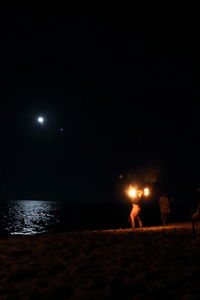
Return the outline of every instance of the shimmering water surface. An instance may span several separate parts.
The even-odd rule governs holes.
[[[91,204],[68,204],[58,201],[50,201],[16,200],[14,201],[0,202],[0,232],[7,233],[13,235],[26,235],[56,231],[71,231],[88,230],[101,229],[114,228],[119,226],[123,227],[127,227],[127,213],[123,214],[121,209],[113,209],[113,205]]]
[[[11,201],[0,203],[0,215],[1,221],[0,219],[1,230],[5,231],[11,234],[32,234],[45,232],[49,231],[54,228],[55,229],[57,225],[61,223],[59,212],[60,203],[56,202],[46,201],[31,201]]]

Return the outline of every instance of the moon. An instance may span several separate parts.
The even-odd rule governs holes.
[[[44,122],[44,118],[40,116],[37,118],[38,124],[39,122],[42,126]]]

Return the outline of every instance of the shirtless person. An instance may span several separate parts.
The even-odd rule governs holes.
[[[139,214],[141,210],[140,205],[138,204],[133,203],[131,212],[130,213],[130,220],[132,227],[133,230],[135,227],[135,221],[136,219],[139,225],[139,227],[142,227],[142,222],[139,216]]]

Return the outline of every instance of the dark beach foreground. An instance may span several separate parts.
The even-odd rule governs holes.
[[[162,227],[149,227],[133,231],[129,229],[59,233],[50,233],[32,236],[17,236],[0,238],[0,299],[83,299],[170,299],[198,299],[200,295],[200,278],[199,274],[200,264],[200,242],[192,240],[192,231],[190,223],[180,223]]]

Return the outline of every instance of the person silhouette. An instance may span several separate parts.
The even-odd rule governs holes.
[[[160,197],[159,202],[160,210],[161,220],[163,225],[166,225],[168,221],[168,216],[170,212],[169,198],[168,197],[166,193],[165,193]]]
[[[141,210],[140,205],[137,203],[133,203],[132,206],[132,208],[129,216],[132,228],[133,230],[135,227],[135,221],[136,219],[139,225],[139,227],[142,227],[143,225],[139,215]]]

